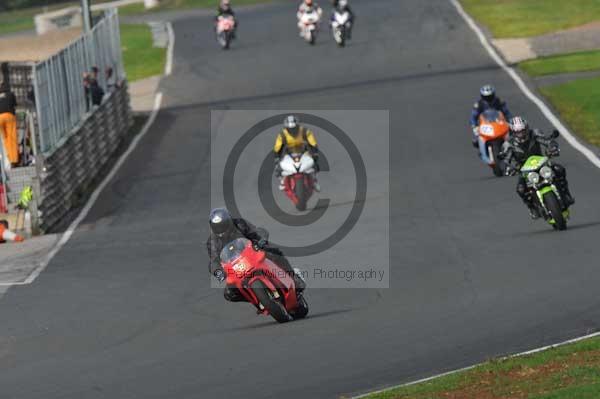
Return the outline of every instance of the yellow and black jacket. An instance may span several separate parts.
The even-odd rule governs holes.
[[[292,135],[285,127],[277,136],[274,147],[274,151],[276,155],[281,156],[284,150],[290,153],[301,153],[307,150],[309,150],[314,153],[317,149],[317,141],[312,131],[300,125],[298,135]]]

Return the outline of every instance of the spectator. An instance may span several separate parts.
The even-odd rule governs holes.
[[[112,67],[107,67],[105,73],[106,80],[107,90],[109,93],[114,91],[119,88],[119,84],[114,74],[114,71]]]
[[[99,106],[102,102],[104,92],[100,86],[99,86],[97,78],[98,74],[98,67],[92,67],[92,71],[89,73],[84,73],[83,78],[83,83],[85,92],[86,102],[86,111],[90,111],[90,102],[92,106]]]
[[[13,232],[9,230],[9,225],[7,221],[5,220],[0,220],[0,244],[7,242],[5,241],[23,242],[24,240],[23,236],[18,235]]]
[[[83,84],[85,96],[86,110],[86,112],[89,112],[90,108],[91,98],[91,93],[90,84],[91,78],[89,73],[84,71],[83,76]]]
[[[94,66],[91,68],[90,81],[90,93],[92,105],[99,106],[102,102],[104,95],[104,90],[100,86],[98,82],[98,77],[99,71],[98,67]]]
[[[19,148],[17,131],[16,108],[16,98],[14,94],[10,89],[8,85],[5,82],[0,85],[0,130],[2,130],[2,139],[4,146],[4,152],[6,155],[12,166],[17,166],[19,161]]]

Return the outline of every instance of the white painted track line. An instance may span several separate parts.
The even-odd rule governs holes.
[[[592,151],[577,140],[575,136],[546,105],[539,97],[535,95],[513,68],[509,67],[499,55],[487,39],[485,35],[470,15],[468,15],[458,0],[450,0],[461,16],[479,39],[481,43],[494,61],[509,75],[525,95],[528,98],[534,103],[553,126],[560,131],[562,137],[576,150],[586,157],[596,167],[600,168],[600,158]],[[474,365],[414,381],[407,383],[394,386],[353,397],[350,399],[357,399],[364,398],[370,395],[385,392],[394,389],[426,382],[434,379],[468,370],[479,366],[480,364]],[[600,332],[596,332],[559,343],[531,350],[506,357],[505,359],[516,357],[524,356],[587,339],[600,336]]]

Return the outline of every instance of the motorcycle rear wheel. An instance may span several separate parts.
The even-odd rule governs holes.
[[[298,307],[294,313],[293,312],[292,316],[295,320],[302,319],[306,317],[309,311],[309,307],[307,302],[302,294],[298,294]]]
[[[281,302],[274,298],[270,290],[264,285],[262,281],[257,280],[252,283],[250,288],[254,291],[255,296],[273,318],[279,323],[284,323],[293,319],[291,317]]]

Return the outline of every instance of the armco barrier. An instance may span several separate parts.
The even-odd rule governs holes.
[[[40,226],[42,230],[47,230],[61,220],[89,189],[100,171],[105,168],[124,138],[132,124],[132,116],[127,85],[110,94],[99,107],[89,114],[75,131],[53,152],[39,162],[40,183],[38,205],[40,212]]]

